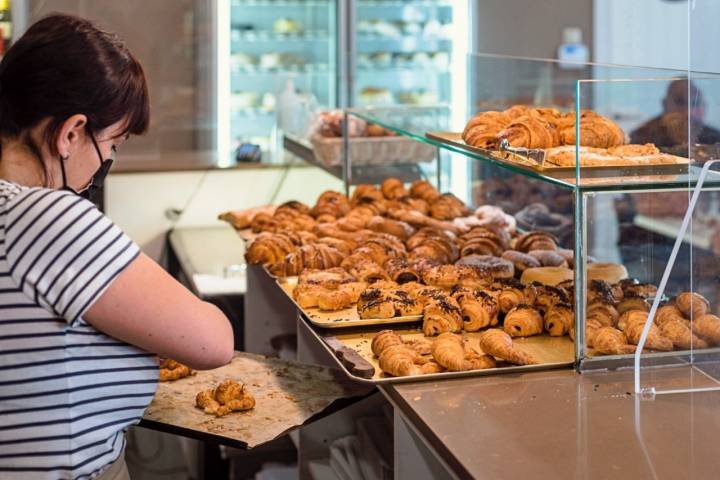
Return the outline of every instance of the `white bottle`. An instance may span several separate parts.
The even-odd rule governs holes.
[[[279,128],[284,131],[290,133],[297,133],[297,127],[300,120],[300,112],[301,104],[299,95],[296,92],[293,79],[287,79],[284,90],[277,95],[276,107],[277,115],[277,123]]]
[[[562,32],[563,42],[558,49],[558,58],[560,61],[560,68],[569,69],[582,69],[589,60],[589,50],[587,46],[582,43],[582,30],[578,27],[565,27]]]

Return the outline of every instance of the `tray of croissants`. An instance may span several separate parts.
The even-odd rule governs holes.
[[[626,134],[614,121],[591,110],[581,110],[578,126],[575,111],[563,112],[554,108],[535,108],[522,105],[515,105],[503,111],[487,111],[479,113],[469,120],[462,133],[444,132],[428,132],[427,137],[490,157],[502,162],[509,162],[532,170],[547,171],[567,171],[576,169],[576,158],[579,154],[581,168],[596,169],[615,167],[652,167],[652,173],[681,173],[687,169],[688,159],[660,151],[654,144],[628,144]],[[505,139],[512,149],[502,150],[501,145]],[[576,137],[578,130],[580,134],[578,150],[576,153]],[[541,153],[533,156],[528,152]],[[525,149],[529,154],[522,154]]]

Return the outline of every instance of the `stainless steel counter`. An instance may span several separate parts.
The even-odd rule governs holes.
[[[632,371],[582,374],[566,370],[478,378],[438,383],[401,384],[380,387],[405,419],[458,477],[498,479],[531,478],[535,479],[720,478],[720,392],[660,395],[650,400],[642,400],[633,394]],[[672,369],[653,372],[653,381],[665,388],[687,384],[689,371]],[[716,382],[695,371],[695,386],[717,386]]]

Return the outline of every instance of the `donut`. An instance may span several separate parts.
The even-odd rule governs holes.
[[[456,265],[464,265],[472,267],[482,273],[490,274],[494,279],[513,278],[515,274],[514,264],[510,261],[489,255],[482,255],[472,254],[457,260]]]
[[[568,263],[565,258],[561,255],[552,250],[533,250],[527,253],[537,259],[541,264],[541,266],[558,267],[569,267]]]
[[[608,263],[593,263],[587,265],[587,281],[596,280],[604,280],[610,284],[614,284],[618,283],[622,280],[628,278],[628,273],[626,268],[622,264]]]
[[[574,268],[575,266],[575,254],[574,250],[570,249],[562,249],[558,248],[555,252],[556,253],[564,258],[568,264],[569,268]]]
[[[546,285],[555,286],[561,283],[574,278],[573,270],[565,267],[539,267],[537,268],[531,268],[524,271],[521,277],[521,282],[527,285],[536,282]]]
[[[529,268],[536,268],[542,266],[540,261],[532,255],[513,250],[507,250],[502,254],[501,258],[512,262],[517,272],[522,272]]]

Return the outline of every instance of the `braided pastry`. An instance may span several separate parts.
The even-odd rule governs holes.
[[[560,134],[556,128],[537,116],[529,115],[516,118],[501,131],[497,135],[498,139],[507,139],[509,143],[512,147],[519,147],[533,149],[540,149],[556,147],[560,145]]]
[[[462,137],[466,144],[480,148],[497,148],[497,136],[512,120],[511,116],[504,112],[488,111],[479,113],[468,122],[462,134]]]
[[[483,352],[494,357],[498,358],[517,365],[529,365],[537,363],[532,356],[518,349],[514,346],[512,338],[502,330],[493,328],[482,332],[479,337],[479,345]]]

